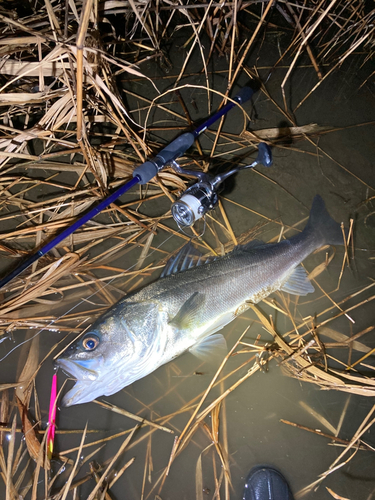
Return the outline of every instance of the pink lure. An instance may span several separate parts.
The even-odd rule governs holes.
[[[49,460],[51,460],[53,451],[55,432],[56,413],[57,385],[57,375],[56,372],[53,376],[52,381],[50,401],[49,416],[48,422],[47,439],[47,455]]]

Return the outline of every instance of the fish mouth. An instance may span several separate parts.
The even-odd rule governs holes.
[[[102,395],[102,389],[93,387],[93,384],[89,382],[85,382],[77,381],[72,389],[69,390],[64,396],[61,403],[63,407],[67,407],[78,404],[87,403],[93,401],[97,397]]]
[[[69,359],[60,358],[56,360],[55,365],[57,368],[61,368],[68,376],[71,376],[78,380],[89,381],[93,381],[97,379],[99,375],[98,372],[89,367],[89,362]]]
[[[61,402],[62,406],[67,407],[78,404],[89,402],[102,394],[102,388],[100,382],[98,384],[99,373],[89,367],[89,360],[74,360],[61,358],[56,360],[55,366],[62,369],[67,375],[76,379],[75,386],[65,394]]]

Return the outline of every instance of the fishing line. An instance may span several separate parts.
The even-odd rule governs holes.
[[[67,311],[63,314],[57,318],[53,320],[34,335],[28,339],[25,340],[10,350],[4,357],[0,359],[0,363],[7,358],[10,354],[23,345],[32,340],[44,331],[48,330],[50,326],[61,319],[67,315],[79,306],[85,303],[85,300],[91,299],[93,297],[100,291],[104,289],[112,283],[118,277],[114,277],[102,286],[100,290],[97,290],[90,295],[84,300],[82,300],[73,306]],[[171,234],[149,253],[147,254],[146,258],[149,257],[174,236],[176,236],[175,234]],[[123,271],[125,272],[129,271],[138,264],[136,263]],[[180,233],[182,232],[180,229],[176,232]]]
[[[6,359],[9,355],[19,347],[20,347],[28,342],[32,340],[44,330],[45,328],[38,332],[32,337],[22,342],[10,350],[4,357],[0,359],[0,363],[1,362]]]

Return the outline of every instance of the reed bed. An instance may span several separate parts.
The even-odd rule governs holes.
[[[185,2],[120,0],[38,1],[0,7],[0,251],[3,275],[117,187],[131,178],[134,168],[199,119],[203,118],[233,95],[236,86],[250,78],[258,80],[261,95],[286,123],[285,127],[262,128],[255,123],[248,129],[249,115],[242,109],[242,131],[235,133],[224,127],[224,120],[181,159],[181,166],[207,171],[216,162],[247,164],[258,143],[265,140],[277,154],[289,150],[297,154],[331,158],[319,144],[320,137],[341,131],[337,125],[297,124],[296,115],[330,76],[354,57],[361,58],[363,68],[374,55],[374,11],[363,1],[328,0],[299,2],[279,1]],[[169,204],[185,190],[190,180],[168,167],[147,185],[133,190],[82,227],[0,291],[0,340],[14,338],[19,370],[13,381],[1,383],[0,475],[6,500],[20,498],[64,500],[68,498],[110,499],[120,483],[124,489],[134,468],[144,477],[136,498],[161,498],[177,457],[189,446],[199,451],[195,467],[196,498],[229,498],[233,495],[231,469],[236,460],[228,441],[230,430],[226,400],[244,383],[252,385],[251,377],[271,366],[300,381],[328,390],[366,397],[375,396],[375,381],[371,359],[374,352],[364,341],[375,326],[356,327],[354,320],[374,299],[373,281],[346,293],[340,283],[354,259],[353,224],[346,243],[337,290],[327,291],[320,285],[320,275],[328,269],[334,253],[318,254],[321,261],[310,273],[320,297],[306,306],[311,310],[302,316],[298,303],[280,294],[258,306],[246,304],[253,324],[232,342],[232,347],[204,390],[187,399],[180,390],[183,383],[177,361],[170,364],[170,382],[162,397],[174,394],[179,408],[164,415],[156,409],[161,398],[147,404],[139,400],[136,414],[107,401],[96,401],[98,411],[112,413],[136,421],[126,429],[101,438],[101,431],[82,423],[81,429],[57,429],[57,447],[51,462],[47,457],[45,409],[38,402],[47,398],[38,392],[39,374],[64,345],[125,294],[156,278],[170,255],[191,238],[172,224]],[[306,217],[289,226],[282,221],[223,196],[217,210],[207,217],[203,237],[197,227],[196,244],[207,253],[223,254],[239,244],[260,236],[271,242],[303,227]],[[314,416],[328,432],[318,431],[284,419],[284,423],[316,434],[343,448],[339,456],[315,482],[298,493],[301,498],[359,453],[375,451],[364,435],[374,423],[374,407],[350,439],[340,437],[341,424],[335,427],[318,414]],[[315,77],[309,89],[295,101],[289,98],[292,74],[300,67],[313,68]],[[277,33],[277,57],[274,62],[248,63],[255,51],[259,52],[270,34]],[[372,185],[341,162],[334,162],[367,194],[363,205],[370,206],[373,195]],[[251,214],[257,222],[244,234],[235,232],[231,208]],[[161,449],[153,444],[157,432],[162,436],[162,448],[169,453],[162,469],[155,472],[153,462]],[[285,68],[277,97],[270,93],[267,81],[278,68]],[[185,37],[178,65],[171,61],[172,46],[181,30]],[[341,332],[334,321],[343,317],[351,326],[351,335]],[[257,172],[270,187],[280,186],[276,178]],[[226,83],[219,93],[212,80],[221,73]],[[274,315],[281,315],[290,328],[280,331]],[[194,92],[204,96],[207,106],[198,110]],[[41,348],[41,341],[58,333],[59,340]],[[211,62],[220,59],[226,68],[212,72]],[[66,438],[79,434],[75,446],[65,447]],[[206,473],[213,477],[213,491],[206,491]],[[114,442],[111,456],[101,459],[104,448]],[[370,71],[361,83],[366,86],[373,76]],[[149,69],[150,63],[159,72],[157,80]],[[315,311],[319,300],[324,299],[324,307]],[[255,326],[263,335],[252,335]],[[367,122],[355,126],[372,127]]]

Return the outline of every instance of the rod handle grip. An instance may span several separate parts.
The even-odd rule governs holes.
[[[195,139],[193,133],[188,132],[183,134],[175,139],[163,149],[154,157],[136,168],[133,173],[133,177],[137,176],[140,180],[140,184],[145,184],[151,180],[155,176],[167,165],[174,161],[185,153],[192,145]]]

